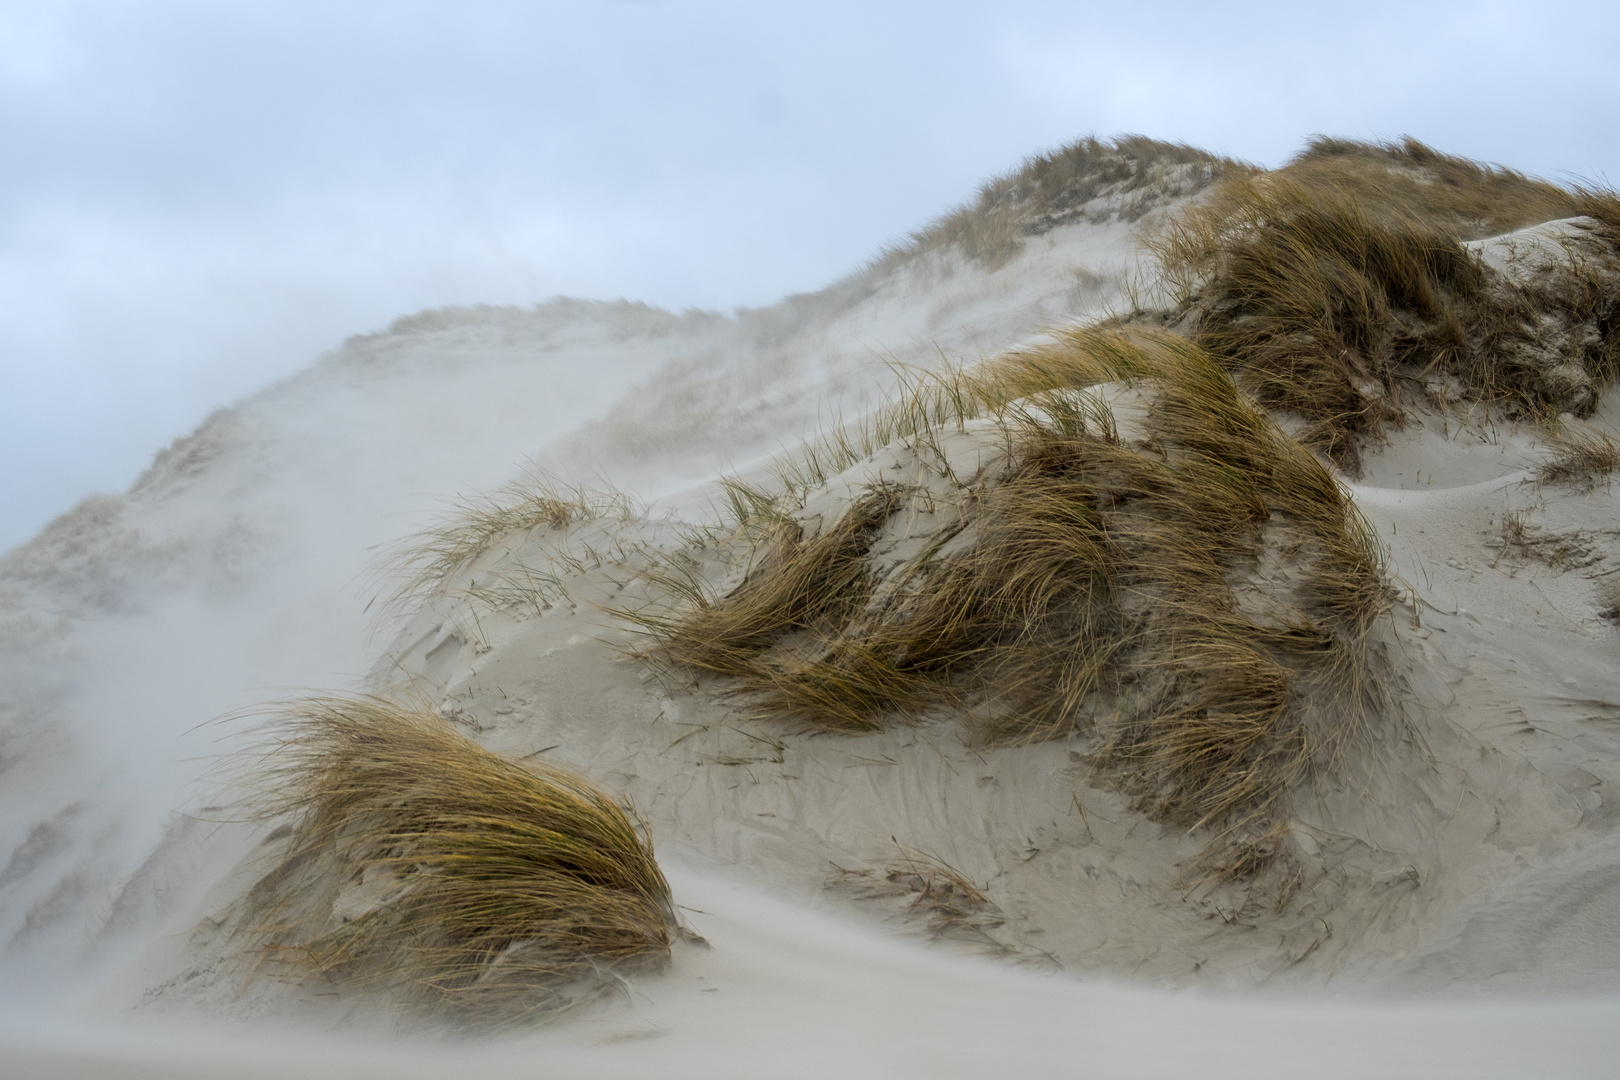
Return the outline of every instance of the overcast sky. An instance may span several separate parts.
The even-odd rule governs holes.
[[[0,3],[0,549],[20,541],[87,492],[123,489],[156,451],[211,410],[303,366],[350,334],[381,328],[399,314],[450,303],[526,303],[557,294],[727,309],[817,288],[974,192],[978,183],[1031,153],[1089,133],[1144,132],[1275,166],[1315,131],[1368,138],[1412,134],[1441,148],[1553,177],[1620,181],[1620,6],[1608,3],[1290,3],[774,2],[265,2]]]

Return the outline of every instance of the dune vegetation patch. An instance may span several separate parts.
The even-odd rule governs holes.
[[[648,658],[729,678],[755,711],[835,730],[864,731],[947,711],[962,715],[977,741],[1018,742],[1081,734],[1094,738],[1093,764],[1158,819],[1220,830],[1224,837],[1261,837],[1274,827],[1286,793],[1314,768],[1329,764],[1362,729],[1382,690],[1368,660],[1368,632],[1390,601],[1375,541],[1330,472],[1241,393],[1216,357],[1172,335],[1079,330],[972,371],[923,382],[857,438],[842,434],[811,450],[784,493],[733,494],[749,572],[727,592],[706,598],[691,579],[671,582],[671,603],[622,612],[655,637]],[[896,431],[895,442],[833,475],[828,470]]]
[[[669,888],[632,813],[609,793],[566,771],[494,754],[461,734],[436,714],[373,697],[310,699],[293,703],[268,726],[271,743],[254,778],[262,793],[256,809],[264,819],[286,818],[281,859],[245,900],[252,958],[288,965],[291,973],[378,994],[458,1027],[484,1031],[555,1016],[614,991],[626,974],[658,969],[667,961],[676,923]]]
[[[1138,135],[1124,135],[1111,139],[1084,138],[1057,149],[1030,157],[1017,169],[983,184],[974,200],[950,212],[886,252],[879,258],[879,265],[899,265],[926,251],[955,247],[968,259],[993,270],[1019,255],[1027,239],[1073,221],[1139,220],[1153,209],[1196,192],[1227,173],[1249,171],[1249,166],[1184,144],[1161,141]]]
[[[536,531],[565,532],[572,525],[607,518],[630,520],[643,512],[628,495],[618,492],[599,492],[564,484],[544,475],[532,474],[494,493],[454,504],[430,528],[399,543],[379,561],[379,576],[397,583],[380,610],[383,618],[409,611],[445,579],[472,564],[502,538],[519,538]],[[484,589],[497,597],[519,597],[533,606],[544,607],[559,595],[551,579],[530,573],[518,578],[494,576]]]
[[[1413,398],[1468,398],[1542,421],[1566,412],[1585,416],[1620,369],[1620,197],[1607,190],[1561,187],[1516,173],[1441,154],[1415,141],[1380,146],[1319,138],[1293,162],[1274,172],[1229,172],[1201,203],[1178,216],[1152,243],[1168,282],[1182,299],[1181,324],[1200,345],[1227,362],[1262,405],[1304,418],[1303,441],[1352,474],[1359,472],[1361,447],[1404,416],[1403,403]],[[1506,246],[1474,242],[1557,219],[1573,219],[1574,227]],[[1513,263],[1532,248],[1537,256],[1526,274]]]
[[[1607,483],[1620,464],[1620,445],[1609,435],[1596,431],[1578,433],[1556,442],[1552,456],[1537,470],[1536,478],[1539,483],[1564,484],[1588,491],[1594,490],[1600,481]]]

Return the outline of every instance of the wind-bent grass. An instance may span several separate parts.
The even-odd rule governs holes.
[[[462,1027],[492,1029],[553,1016],[613,990],[620,974],[660,967],[667,959],[675,921],[669,888],[634,820],[612,796],[569,772],[494,755],[458,732],[435,714],[371,697],[310,699],[289,704],[268,729],[274,741],[256,778],[265,793],[256,808],[266,820],[291,815],[290,837],[279,865],[249,894],[249,913],[262,952],[338,983],[386,993]]]
[[[935,940],[950,939],[989,955],[1017,957],[1023,950],[998,936],[1008,921],[1006,914],[968,876],[935,856],[898,844],[900,857],[879,868],[848,869],[835,865],[829,886],[849,889],[858,900],[907,899],[906,915],[921,920],[929,936]],[[1052,957],[1028,950],[1050,961]]]
[[[1472,397],[1545,419],[1561,411],[1585,412],[1596,404],[1588,383],[1606,384],[1620,372],[1620,320],[1615,319],[1620,265],[1620,196],[1595,188],[1566,189],[1513,172],[1443,155],[1410,139],[1398,146],[1318,139],[1295,161],[1273,173],[1229,173],[1209,199],[1179,216],[1152,244],[1167,276],[1193,311],[1196,341],[1229,363],[1264,406],[1298,413],[1310,423],[1303,440],[1353,474],[1359,470],[1360,445],[1402,416],[1402,385],[1438,375],[1455,376]],[[1530,287],[1498,281],[1461,242],[1577,214],[1597,219],[1605,254]],[[1549,343],[1545,320],[1552,315],[1576,331]]]
[[[384,614],[406,611],[438,584],[475,561],[501,537],[543,529],[560,531],[580,522],[606,517],[631,518],[639,509],[629,496],[614,491],[603,492],[565,485],[537,473],[485,497],[456,504],[429,529],[400,543],[382,562],[384,573],[400,582],[384,606]],[[505,583],[519,593],[532,583]],[[538,590],[534,603],[541,606],[546,600]]]
[[[875,531],[900,504],[898,492],[877,491],[863,499],[829,531],[806,542],[798,525],[789,521],[777,525],[761,566],[719,606],[702,601],[680,620],[680,634],[665,626],[669,659],[718,674],[739,675],[753,671],[752,656],[788,633],[846,621],[861,605],[868,591],[865,556]]]
[[[1460,239],[1479,239],[1545,221],[1588,212],[1581,189],[1566,189],[1511,169],[1444,154],[1408,136],[1399,142],[1372,143],[1318,136],[1310,140],[1306,150],[1280,170],[1279,174],[1312,190],[1340,189],[1353,194],[1374,218],[1398,222],[1415,216]]]
[[[1098,737],[1094,762],[1159,818],[1259,837],[1270,834],[1283,796],[1313,768],[1330,764],[1356,734],[1378,691],[1368,672],[1366,637],[1389,601],[1376,546],[1353,506],[1327,469],[1244,398],[1215,357],[1170,335],[1079,330],[972,372],[951,371],[899,402],[876,427],[910,432],[920,453],[923,430],[983,415],[996,417],[1010,453],[1002,473],[959,492],[952,517],[921,556],[884,578],[868,555],[894,521],[938,507],[937,493],[874,486],[821,535],[778,534],[730,596],[628,615],[657,637],[652,656],[729,677],[765,711],[843,730],[866,730],[942,707],[963,710],[983,740],[1020,742],[1088,730]],[[1134,384],[1149,396],[1146,431],[1127,443],[1100,397],[1079,391],[1105,383]],[[1288,560],[1291,584],[1263,577],[1267,555]],[[1235,589],[1254,582],[1268,603],[1258,609]]]

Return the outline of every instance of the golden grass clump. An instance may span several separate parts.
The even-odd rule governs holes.
[[[762,564],[720,606],[701,601],[679,621],[679,633],[674,623],[656,623],[666,634],[665,652],[672,661],[725,675],[748,675],[754,671],[753,656],[788,633],[842,624],[860,609],[868,592],[866,553],[878,528],[901,503],[898,492],[881,489],[865,496],[826,533],[807,540],[798,524],[784,517],[773,524]]]
[[[1297,159],[1277,172],[1229,174],[1206,201],[1181,215],[1152,243],[1168,279],[1186,300],[1195,339],[1231,366],[1263,405],[1301,415],[1308,424],[1302,440],[1352,474],[1359,472],[1361,445],[1402,417],[1404,388],[1441,376],[1456,378],[1469,396],[1544,419],[1565,411],[1583,414],[1596,405],[1596,391],[1620,371],[1620,196],[1591,188],[1566,189],[1513,172],[1443,155],[1409,139],[1397,146],[1318,139]],[[1597,219],[1600,228],[1580,254],[1534,283],[1503,281],[1461,242],[1578,214]]]
[[[257,807],[265,818],[290,816],[290,833],[278,866],[251,891],[249,918],[263,955],[341,984],[379,992],[463,1028],[492,1029],[553,1016],[613,990],[622,974],[658,968],[667,961],[675,919],[668,886],[632,816],[612,796],[570,772],[496,755],[459,733],[436,714],[373,697],[311,699],[293,703],[269,729],[274,739],[259,779],[266,794]]]
[[[649,655],[730,677],[767,712],[842,730],[867,730],[938,708],[961,709],[984,741],[1025,741],[1081,732],[1097,737],[1094,762],[1159,818],[1263,835],[1291,785],[1338,753],[1377,694],[1368,672],[1366,637],[1389,601],[1376,546],[1350,501],[1324,466],[1263,416],[1207,351],[1171,335],[1075,329],[1047,345],[944,380],[945,388],[894,408],[901,416],[931,411],[946,397],[960,403],[959,419],[996,415],[1009,451],[1004,470],[954,493],[875,486],[819,537],[776,537],[731,594],[669,613],[628,613],[659,639]],[[925,516],[939,531],[908,563],[882,576],[861,549]],[[1146,430],[1125,440],[1100,397],[1079,391],[1105,383],[1135,387],[1148,396]],[[831,549],[838,551],[837,589],[821,590]]]
[[[1564,188],[1505,167],[1490,165],[1442,153],[1408,136],[1399,142],[1373,143],[1319,136],[1310,139],[1306,149],[1275,174],[1311,191],[1339,191],[1351,196],[1373,220],[1398,225],[1414,217],[1459,240],[1480,239],[1549,220],[1591,213],[1590,192]]]

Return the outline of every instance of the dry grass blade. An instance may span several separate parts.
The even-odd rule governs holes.
[[[269,729],[274,739],[258,778],[265,793],[257,808],[266,819],[291,815],[291,831],[282,861],[249,895],[250,914],[263,954],[348,985],[383,992],[460,1026],[487,1030],[552,1016],[614,989],[621,974],[661,966],[667,959],[675,917],[667,884],[635,822],[613,797],[569,772],[496,756],[456,731],[438,715],[375,698],[316,698],[290,704]]]

